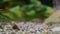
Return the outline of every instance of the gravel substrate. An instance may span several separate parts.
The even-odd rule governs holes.
[[[47,25],[44,25],[39,23],[26,22],[25,24],[24,22],[20,22],[20,23],[14,23],[18,25],[19,29],[13,29],[12,27],[14,26],[10,24],[5,24],[5,25],[2,25],[0,26],[0,34],[60,34],[58,32],[60,32],[60,31],[56,31],[57,29],[56,27],[54,32],[54,28],[53,28],[54,26],[50,28],[48,28],[48,26]],[[57,33],[56,32],[57,32]]]

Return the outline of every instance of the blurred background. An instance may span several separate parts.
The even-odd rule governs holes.
[[[13,21],[16,20],[23,20],[27,21],[32,20],[36,18],[41,19],[43,22],[44,20],[44,19],[48,18],[53,12],[53,0],[0,0],[0,18],[2,21],[6,21],[10,20],[8,21],[13,20]]]
[[[53,7],[53,0],[39,0],[42,4],[52,7]],[[8,4],[10,3],[6,2],[1,5],[0,6],[0,8],[5,8],[3,7],[10,5]],[[21,0],[23,1],[27,4],[29,4],[29,1],[31,0]],[[0,4],[1,4],[1,1],[3,0],[0,0]],[[17,0],[12,0],[15,1]],[[9,1],[10,0],[8,0],[8,1]],[[18,1],[19,1],[20,0],[18,0]]]

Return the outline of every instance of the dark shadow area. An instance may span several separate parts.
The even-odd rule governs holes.
[[[40,0],[42,3],[43,4],[48,6],[53,7],[53,0]]]

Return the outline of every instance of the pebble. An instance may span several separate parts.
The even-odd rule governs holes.
[[[40,24],[38,23],[34,23],[28,22],[30,23],[26,23],[20,22],[22,23],[17,23],[17,25],[15,25],[16,29],[15,29],[11,27],[15,27],[14,26],[10,24],[2,25],[4,26],[2,30],[0,27],[0,34],[48,34],[46,33],[51,34],[53,33],[52,32],[54,33],[53,34],[55,34],[55,30],[56,32],[57,30],[60,31],[60,30],[57,29],[60,29],[60,27],[51,28],[52,31],[49,31],[48,32],[47,25]],[[15,24],[16,24],[16,23],[15,22]],[[53,31],[53,30],[54,30],[54,31]]]

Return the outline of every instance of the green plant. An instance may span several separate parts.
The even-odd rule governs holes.
[[[9,5],[4,8],[9,11],[5,13],[2,11],[0,13],[1,17],[0,15],[0,19],[5,19],[6,18],[12,20],[19,20],[17,19],[22,20],[23,19],[27,20],[31,20],[37,18],[43,19],[42,18],[44,19],[48,17],[49,17],[49,15],[53,13],[53,9],[50,7],[44,5],[38,0],[30,0],[30,3],[29,4],[25,4],[24,2],[20,0],[21,1],[17,0],[11,0],[7,1],[9,0],[4,1],[0,0],[1,7],[6,1]],[[3,8],[3,10],[4,10],[4,9]],[[1,18],[2,17],[4,18]]]

